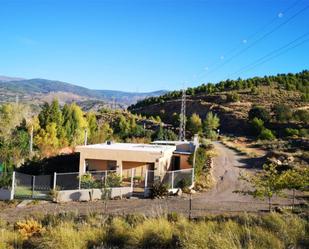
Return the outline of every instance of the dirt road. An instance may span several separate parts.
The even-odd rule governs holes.
[[[230,213],[245,212],[257,212],[263,210],[267,210],[267,202],[256,200],[249,196],[233,193],[234,190],[240,189],[245,186],[243,182],[238,179],[240,172],[252,170],[249,164],[250,159],[228,148],[219,142],[213,142],[217,152],[218,156],[214,158],[213,174],[217,182],[215,186],[210,190],[206,192],[193,195],[192,202],[192,216],[200,216],[211,213]],[[169,197],[165,199],[129,199],[108,201],[106,213],[111,214],[142,213],[153,216],[174,211],[186,214],[188,214],[189,204],[189,196],[184,196],[180,197]],[[0,213],[0,219],[15,221],[31,215],[33,216],[63,212],[74,212],[82,214],[86,214],[90,212],[105,213],[105,204],[100,200],[95,202],[75,202],[59,204],[50,203],[50,202],[36,204],[18,208],[4,208]],[[275,203],[287,204],[291,201],[284,199],[276,199]]]

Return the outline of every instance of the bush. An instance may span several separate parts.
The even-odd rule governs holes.
[[[301,122],[305,124],[308,124],[309,122],[309,112],[308,110],[304,110],[300,109],[302,110],[298,110],[293,113],[293,116],[295,120]]]
[[[274,140],[275,138],[275,137],[271,130],[270,130],[266,128],[264,128],[261,132],[259,136],[260,139],[265,140]]]
[[[240,97],[238,93],[234,92],[227,94],[226,98],[227,102],[238,102],[240,99]]]
[[[187,178],[184,178],[180,180],[176,186],[176,188],[181,188],[182,190],[185,189],[189,188],[191,184],[191,180]]]
[[[101,182],[96,180],[91,174],[92,173],[87,173],[83,175],[82,174],[80,181],[81,187],[82,189],[99,188]]]
[[[264,128],[264,124],[263,120],[260,119],[256,117],[251,121],[251,125],[253,134],[258,135],[261,133]]]
[[[297,129],[290,128],[286,128],[285,131],[286,136],[298,136],[299,134],[299,130]]]
[[[256,106],[252,107],[248,114],[248,115],[249,120],[254,120],[252,119],[257,118],[261,120],[265,123],[268,123],[270,119],[270,116],[268,111],[264,108],[260,106]]]
[[[44,231],[45,230],[42,225],[42,224],[33,219],[29,219],[29,220],[20,221],[15,224],[15,227],[19,232],[23,238],[28,239],[33,236],[37,236],[41,235]]]
[[[151,194],[152,198],[161,197],[167,196],[168,195],[168,191],[169,187],[167,184],[164,184],[158,181],[153,184],[152,192]]]
[[[12,185],[12,174],[4,173],[2,173],[2,176],[0,173],[0,188],[4,188],[7,189],[11,187]]]
[[[109,187],[120,187],[122,183],[121,177],[116,173],[109,173],[106,178],[106,186]]]
[[[276,120],[280,122],[283,122],[290,121],[293,115],[292,111],[290,107],[284,104],[278,104],[274,106],[274,111]]]

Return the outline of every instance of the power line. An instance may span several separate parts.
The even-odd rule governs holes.
[[[282,51],[279,53],[270,57],[271,58],[265,59],[266,60],[260,62],[253,66],[247,69],[242,71],[243,72],[249,71],[261,65],[266,63],[271,60],[276,58],[286,53],[291,50],[300,46],[307,42],[309,42],[309,39],[305,39],[307,40],[304,40],[291,47],[286,49],[287,50]]]
[[[229,50],[225,53],[222,54],[225,56],[225,57],[235,52],[245,44],[243,43],[247,43],[248,39],[250,41],[260,33],[270,26],[276,21],[280,18],[280,13],[285,15],[287,13],[291,10],[300,2],[302,2],[299,0],[297,0],[294,2],[278,14],[268,22],[266,24],[259,28],[254,32],[250,35],[248,35],[244,41],[243,39],[240,45],[238,42],[238,44]],[[220,61],[216,61],[218,62],[214,62],[207,66],[207,69],[212,67],[220,63]],[[198,77],[204,76],[203,75],[208,72],[206,72],[203,70],[202,72],[198,74]]]
[[[242,72],[246,71],[246,69],[251,67],[257,64],[265,59],[266,59],[274,54],[280,53],[282,50],[289,49],[289,46],[294,44],[296,42],[304,38],[309,35],[309,32],[306,33],[302,35],[290,42],[281,47],[274,50],[261,57],[252,63],[249,64],[230,74],[225,77],[226,78],[228,78],[236,74],[242,73]]]
[[[305,7],[301,9],[293,15],[286,20],[275,27],[256,40],[248,46],[244,48],[234,55],[227,60],[222,63],[211,71],[207,73],[210,74],[216,72],[216,71],[224,66],[234,59],[242,54],[269,36],[288,23],[299,15],[303,12],[307,10],[309,7],[309,5],[306,5]]]

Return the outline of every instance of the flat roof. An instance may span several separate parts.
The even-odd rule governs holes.
[[[159,153],[161,152],[168,151],[172,150],[172,151],[176,150],[176,146],[166,145],[144,144],[128,143],[112,143],[110,144],[105,143],[101,144],[97,144],[82,146],[77,146],[77,152],[79,148],[82,149],[84,148],[89,149],[93,148],[94,149],[113,150],[125,150],[132,151],[151,152]]]
[[[173,145],[188,144],[192,142],[188,141],[180,141],[178,140],[176,141],[162,140],[159,140],[151,142],[151,144],[164,145]]]

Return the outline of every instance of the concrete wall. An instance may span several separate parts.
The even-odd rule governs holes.
[[[13,194],[12,190],[4,189],[1,188],[0,191],[0,200],[12,200],[13,198]]]
[[[58,193],[57,200],[55,201],[59,202],[80,201],[90,201],[90,197],[92,193],[93,195],[92,200],[97,200],[102,199],[102,190],[100,189],[82,189],[80,190],[67,190],[59,191]],[[111,198],[120,197],[127,197],[131,196],[132,192],[132,191],[131,187],[120,187],[118,188],[113,188],[112,187],[110,196]]]
[[[158,163],[160,159],[170,160],[172,152],[176,149],[176,145],[173,149],[173,146],[169,151],[155,152],[144,151],[124,150],[107,150],[98,148],[84,147],[79,147],[77,151],[80,152],[80,166],[79,171],[81,174],[85,173],[85,159],[106,160],[113,160],[117,161],[118,172],[121,173],[123,166],[123,162],[148,163]],[[163,170],[159,167],[159,171]]]

